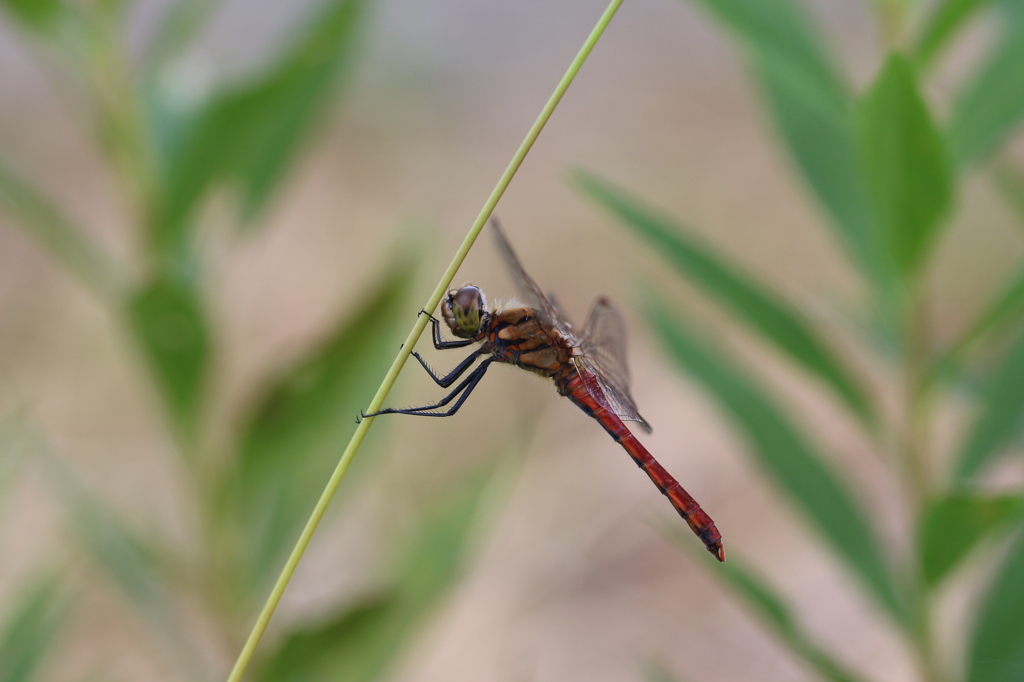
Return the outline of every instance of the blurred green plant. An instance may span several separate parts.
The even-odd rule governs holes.
[[[18,586],[20,595],[10,613],[3,614],[4,620],[0,621],[0,679],[4,682],[28,682],[42,678],[41,670],[49,650],[56,646],[70,605],[64,588],[62,576],[58,574],[42,574],[28,586]]]
[[[62,461],[50,456],[49,477],[65,508],[72,537],[136,612],[164,653],[166,668],[181,679],[217,679],[238,649],[267,590],[355,426],[354,417],[367,403],[396,349],[415,270],[408,251],[396,251],[383,267],[375,288],[360,295],[361,309],[344,313],[295,360],[258,383],[243,414],[212,418],[228,411],[213,409],[221,323],[208,303],[209,265],[204,262],[198,237],[205,205],[218,196],[234,209],[237,227],[252,231],[351,79],[372,4],[369,0],[319,0],[285,46],[242,79],[214,84],[203,97],[186,97],[181,68],[202,31],[216,15],[219,3],[181,0],[169,6],[141,60],[130,56],[127,37],[133,4],[119,1],[0,0],[6,17],[50,53],[61,84],[76,83],[98,144],[132,217],[136,248],[133,262],[122,262],[93,242],[88,229],[10,162],[0,157],[0,210],[40,244],[63,269],[102,301],[135,348],[162,403],[194,504],[194,537],[186,548],[165,530],[139,527],[138,520],[120,518]],[[383,542],[397,558],[377,571],[376,592],[321,612],[316,622],[296,622],[282,628],[265,643],[251,672],[258,680],[385,679],[456,583],[495,472],[491,466],[445,485],[445,494],[426,504],[407,494],[405,501],[419,519],[406,536]],[[44,577],[0,627],[0,681],[29,681],[57,629],[55,582]],[[182,602],[200,605],[208,630],[218,634],[220,649],[211,661],[209,644],[198,640]]]
[[[698,238],[695,232],[612,183],[584,171],[573,175],[574,185],[657,251],[680,276],[717,304],[756,340],[775,350],[834,400],[880,454],[903,491],[908,530],[917,540],[904,547],[885,544],[863,499],[809,434],[809,425],[720,339],[709,340],[688,312],[646,290],[646,316],[669,356],[715,400],[747,443],[749,454],[799,510],[902,634],[919,662],[919,678],[926,682],[1018,682],[1024,678],[1024,490],[995,490],[986,475],[1000,458],[1019,454],[1024,410],[1024,264],[1020,264],[957,339],[941,341],[929,313],[940,306],[926,284],[934,252],[962,186],[976,173],[985,173],[1024,224],[1024,173],[1003,151],[1024,119],[1024,1],[937,0],[922,14],[910,0],[879,0],[872,5],[887,46],[878,73],[862,93],[856,93],[807,10],[798,0],[693,0],[737,39],[784,148],[869,291],[866,318],[878,328],[843,341],[846,348],[860,347],[857,357],[874,357],[896,381],[901,406],[891,413],[880,408],[886,387],[870,385],[813,318]],[[803,628],[786,599],[743,563],[741,549],[731,549],[729,563],[713,570],[783,644],[822,679],[841,682],[869,679],[854,667],[840,662]],[[942,120],[922,92],[930,70],[969,21],[999,20],[989,51],[959,85]],[[938,645],[935,621],[952,575],[967,566],[984,572],[983,588],[974,596],[972,621],[957,629],[959,649]],[[933,438],[944,400],[966,400],[973,402],[973,414],[952,454]],[[984,551],[985,562],[966,561]],[[680,544],[690,549],[692,537],[681,537]]]
[[[5,585],[13,594],[13,606],[6,612],[0,612],[0,682],[30,682],[43,678],[47,654],[58,646],[73,602],[73,597],[62,569],[47,569],[36,572],[29,581],[20,580],[13,585]],[[0,424],[0,521],[6,516],[6,497],[24,463],[25,453],[21,444],[12,442],[4,424]]]

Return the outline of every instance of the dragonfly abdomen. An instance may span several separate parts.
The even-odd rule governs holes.
[[[573,371],[558,378],[559,392],[568,397],[587,414],[596,420],[629,455],[666,497],[695,534],[702,540],[708,550],[720,561],[724,561],[724,550],[720,533],[710,517],[681,485],[651,454],[630,431],[618,416],[599,403],[584,383],[578,372]]]

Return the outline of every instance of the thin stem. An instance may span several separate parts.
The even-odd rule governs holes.
[[[910,499],[910,506],[917,517],[928,502],[932,483],[929,462],[930,447],[928,428],[930,424],[932,385],[928,380],[930,365],[928,311],[924,283],[918,283],[907,298],[904,317],[905,348],[904,363],[904,430],[902,448],[905,483]],[[941,682],[944,677],[934,644],[932,596],[916,569],[911,569],[914,581],[912,590],[913,626],[912,640],[923,680],[927,682]],[[909,566],[916,566],[916,558],[912,557]]]
[[[930,475],[928,459],[928,419],[930,403],[930,392],[927,378],[929,370],[929,344],[926,302],[921,285],[913,285],[905,300],[903,318],[903,337],[904,341],[902,403],[903,420],[902,437],[899,444],[904,480],[912,506],[916,509],[927,500],[930,486]]]
[[[621,4],[624,0],[612,0],[547,102],[484,205],[460,247],[423,308],[430,311],[435,309],[504,192],[563,96]],[[300,560],[340,483],[374,420],[368,417],[358,425],[285,565],[240,653],[228,678],[228,682],[239,682]],[[427,323],[430,318],[420,314],[368,408],[367,412],[375,412],[379,410]]]
[[[916,635],[916,646],[923,679],[927,682],[946,682],[946,677],[934,641],[934,634],[932,625],[933,617],[933,601],[930,594],[926,591],[922,590],[918,605],[918,629]]]

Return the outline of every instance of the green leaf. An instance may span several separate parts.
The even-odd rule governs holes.
[[[1004,162],[992,164],[992,177],[994,186],[1004,201],[1013,212],[1016,219],[1016,224],[1019,229],[1024,227],[1024,171],[1008,160],[1002,161]]]
[[[161,71],[182,55],[189,46],[193,45],[198,34],[208,25],[210,18],[223,4],[222,0],[178,0],[165,10],[147,47],[147,53],[144,60],[146,73],[143,85],[151,87],[160,85],[150,81],[162,78]],[[151,91],[150,95],[156,95],[159,99],[159,94]]]
[[[979,338],[1003,329],[1010,323],[1019,321],[1021,313],[1024,313],[1024,263],[1014,273],[988,305],[972,328],[971,335]]]
[[[383,595],[343,611],[325,624],[299,631],[289,636],[256,676],[263,682],[291,681],[344,680],[348,682],[367,682],[384,679],[414,642],[428,620],[455,586],[467,559],[473,535],[472,531],[482,509],[487,506],[492,472],[470,478],[441,499],[413,535],[401,558],[395,586]]]
[[[105,296],[119,294],[123,286],[123,275],[118,267],[88,238],[84,229],[74,223],[55,205],[38,190],[9,170],[4,163],[0,162],[0,208],[50,252],[56,262],[93,289]]]
[[[916,56],[918,63],[924,66],[931,62],[950,40],[968,21],[974,15],[992,1],[990,0],[942,0],[934,9],[928,19],[921,34],[917,40],[916,51]]]
[[[194,435],[203,403],[211,350],[211,340],[201,303],[196,292],[188,285],[170,276],[164,276],[156,279],[135,294],[129,304],[128,313],[136,339],[150,365],[158,385],[174,418],[175,424],[186,437]]]
[[[905,57],[894,53],[887,60],[883,69],[862,100],[859,113],[861,150],[870,187],[879,211],[884,243],[890,260],[901,274],[908,277],[918,271],[950,206],[953,188],[943,140],[936,128],[919,93],[913,66]]]
[[[35,679],[49,652],[58,641],[60,631],[64,626],[69,605],[69,600],[62,586],[63,580],[59,574],[45,574],[35,580],[33,585],[20,593],[12,612],[7,616],[6,621],[0,628],[0,682],[28,682]]]
[[[146,543],[94,500],[79,498],[70,502],[69,515],[74,525],[76,535],[125,596],[152,622],[165,621],[171,611],[161,584],[159,567],[155,553]]]
[[[389,644],[396,648],[402,644],[400,631],[405,629],[396,617],[400,610],[397,594],[378,596],[344,610],[325,623],[293,632],[271,656],[268,662],[256,671],[255,679],[265,681],[311,682],[320,679],[373,680],[386,668],[391,653]],[[341,668],[353,676],[342,678],[337,674]]]
[[[46,455],[51,480],[55,483],[64,512],[75,538],[142,617],[145,623],[170,646],[172,659],[190,679],[203,679],[210,675],[201,665],[195,649],[185,635],[188,631],[169,596],[161,558],[153,545],[119,519],[72,475],[68,467],[58,460],[52,460]]]
[[[153,237],[161,252],[173,251],[184,241],[200,202],[209,190],[222,181],[233,181],[239,189],[244,218],[251,219],[266,205],[330,102],[333,83],[351,70],[367,0],[325,0],[317,14],[283,57],[259,76],[212,99],[188,125],[160,125],[159,130],[174,131],[160,141],[165,191],[163,202],[152,217]],[[161,120],[166,114],[158,108],[154,115]]]
[[[61,0],[0,0],[0,5],[12,16],[23,25],[32,30],[39,32],[49,31],[67,11]]]
[[[967,664],[967,682],[1018,682],[1024,678],[1024,579],[1024,535],[1016,541],[992,582],[981,606],[974,624]]]
[[[999,452],[1000,448],[1011,441],[1016,432],[1019,421],[1024,410],[1024,335],[1021,335],[990,374],[990,382],[980,399],[978,412],[957,458],[956,473],[958,480],[965,481],[977,473]]]
[[[832,57],[818,38],[821,33],[800,3],[793,0],[697,0],[701,6],[734,33],[754,60],[774,72],[788,74],[788,80],[799,83],[804,91],[819,102],[821,107],[832,107],[839,110],[846,106],[847,97],[846,86],[834,65]]]
[[[877,241],[874,216],[856,150],[853,101],[846,83],[834,65],[834,60],[817,38],[821,34],[800,4],[791,0],[695,0],[735,33],[745,49],[751,69],[758,81],[769,110],[793,160],[825,210],[839,229],[843,240],[868,279],[883,292],[892,286]]]
[[[989,302],[977,319],[968,329],[935,363],[928,376],[929,381],[948,375],[959,366],[966,354],[979,342],[999,334],[1013,323],[1020,320],[1020,316],[1024,311],[1024,265],[1021,265],[995,296]]]
[[[1011,16],[1000,22],[1002,35],[983,63],[955,99],[950,119],[949,132],[951,153],[960,168],[982,160],[1002,145],[1024,118],[1024,9],[1014,6],[1020,3],[1003,3],[1002,8],[1010,11]]]
[[[868,424],[874,422],[869,402],[844,365],[818,336],[800,313],[770,292],[767,288],[719,257],[714,252],[691,237],[685,227],[661,216],[616,188],[592,175],[579,172],[575,177],[576,184],[644,238],[681,273],[700,286],[708,294],[733,311],[738,320],[748,325],[831,388],[855,415]]]
[[[922,572],[929,586],[934,587],[979,543],[998,528],[1024,516],[1024,496],[985,496],[963,493],[958,493],[933,501],[924,513],[919,532],[919,554]]]
[[[359,311],[339,322],[324,339],[262,390],[242,427],[239,450],[236,456],[237,480],[228,482],[237,504],[255,555],[247,563],[257,574],[256,591],[263,581],[273,576],[283,552],[287,550],[337,460],[338,455],[354,429],[359,409],[365,406],[399,347],[398,328],[410,318],[406,301],[411,277],[411,265],[403,260],[396,263],[383,283],[364,297]]]
[[[681,323],[672,320],[671,307],[651,292],[647,297],[652,303],[648,310],[648,317],[671,356],[684,370],[707,389],[750,444],[750,452],[831,544],[839,556],[850,565],[882,606],[899,621],[904,617],[904,609],[883,556],[883,551],[866,517],[842,482],[772,401],[736,364],[735,360],[722,358],[693,336]]]
[[[726,563],[715,567],[712,573],[729,587],[733,592],[796,655],[817,671],[823,678],[836,682],[854,682],[860,678],[849,671],[810,639],[798,624],[791,609],[782,596],[778,594],[754,572],[737,559],[734,552]],[[694,552],[691,541],[674,525],[668,529],[668,536],[681,548],[689,552],[699,561],[707,560],[698,552]]]

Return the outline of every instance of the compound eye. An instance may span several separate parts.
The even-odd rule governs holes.
[[[450,297],[452,314],[457,325],[461,331],[467,334],[474,335],[478,332],[481,324],[484,303],[482,291],[474,286],[464,286]]]

